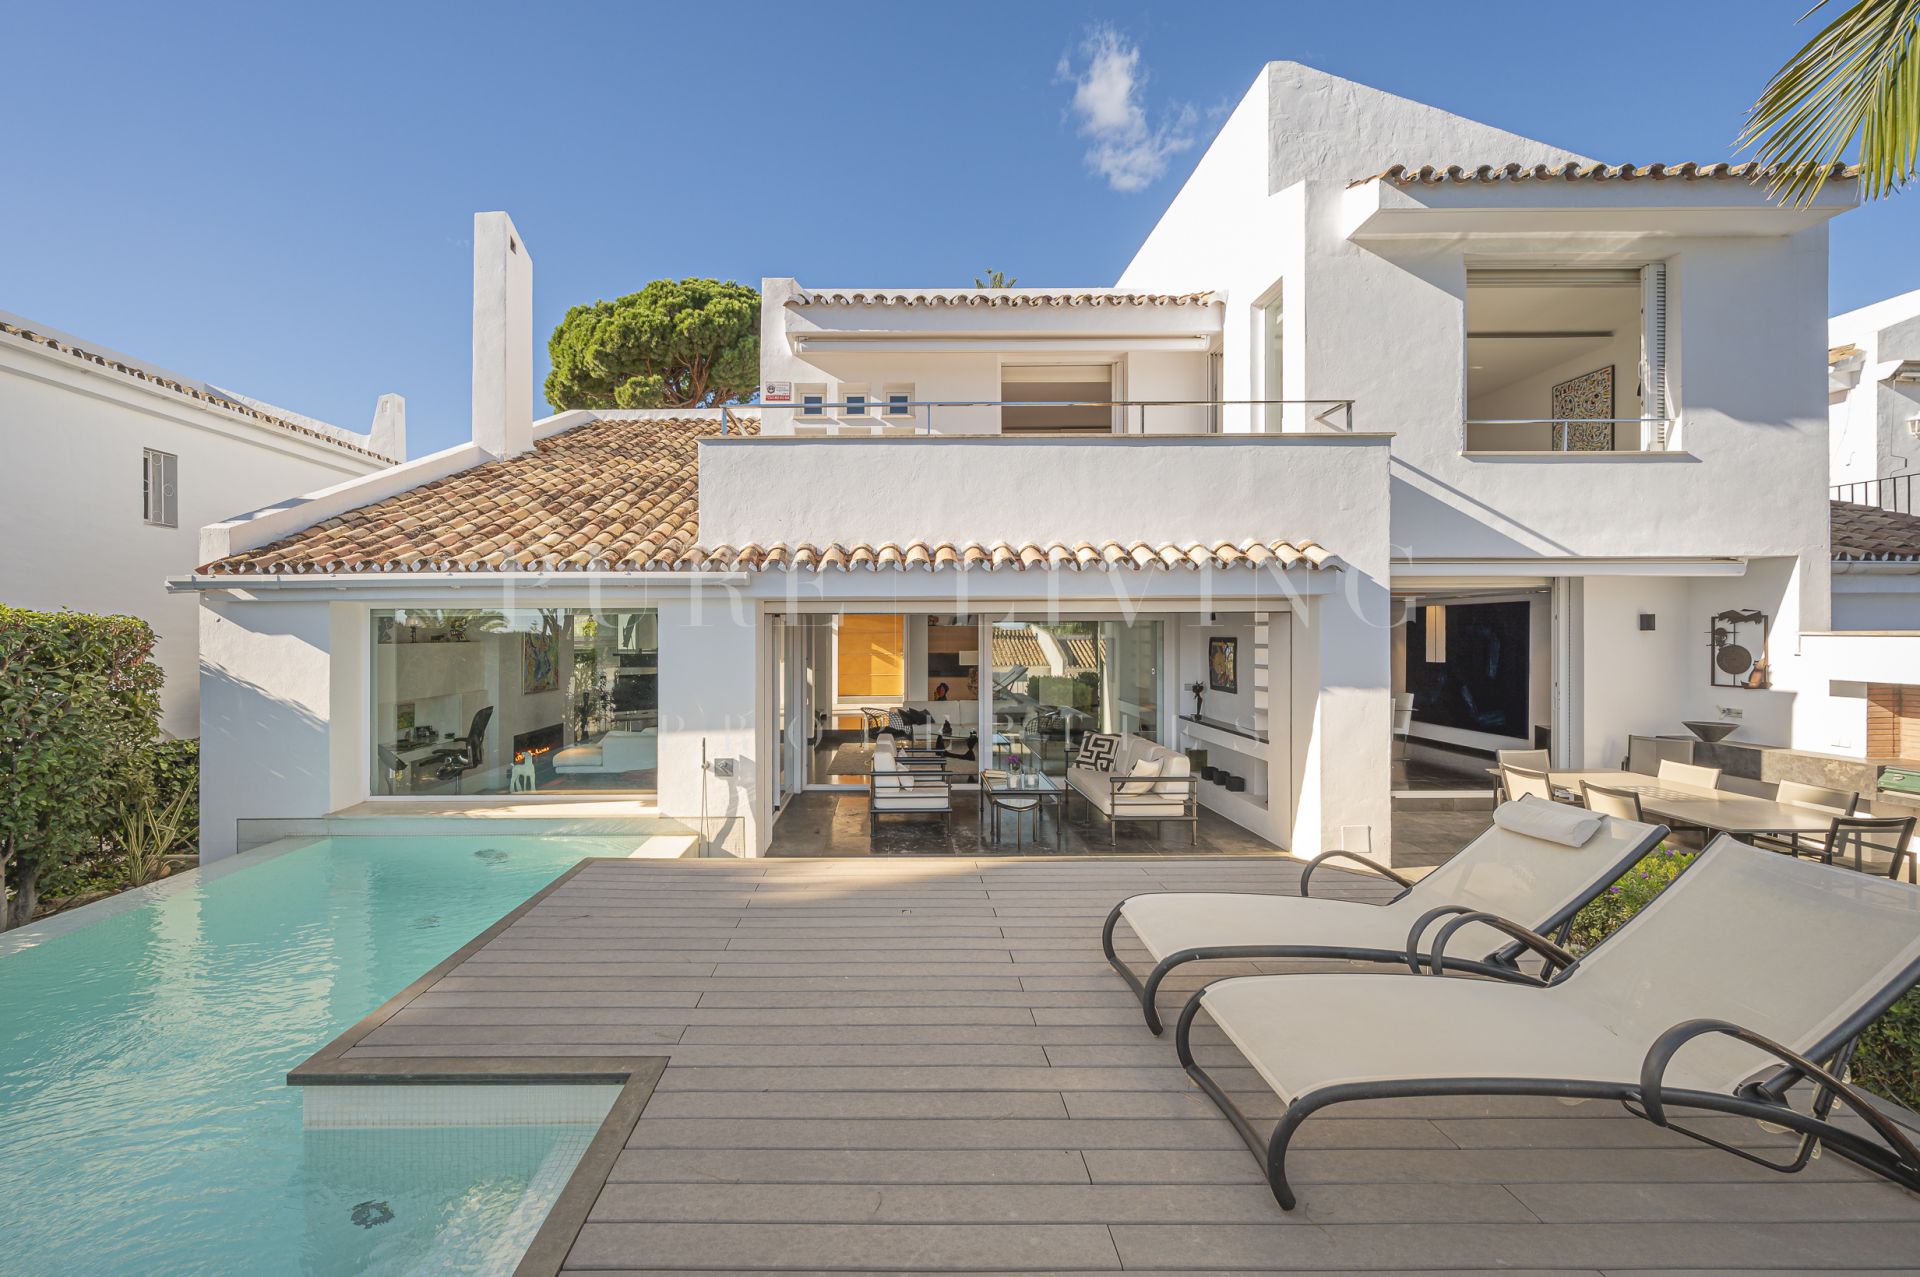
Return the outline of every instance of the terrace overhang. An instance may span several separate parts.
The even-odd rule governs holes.
[[[1004,350],[1074,353],[1120,353],[1145,350],[1206,352],[1218,338],[1216,330],[1184,333],[1144,332],[1082,333],[999,331],[924,332],[891,330],[789,331],[790,343],[796,354],[809,355],[848,353],[990,353]]]
[[[1406,185],[1375,179],[1350,186],[1343,195],[1340,227],[1348,239],[1361,243],[1407,239],[1575,239],[1622,242],[1692,236],[1784,236],[1817,226],[1857,204],[1856,181],[1832,181],[1805,207],[1774,201],[1763,184],[1739,180],[1689,181],[1614,180],[1610,181],[1454,182]]]

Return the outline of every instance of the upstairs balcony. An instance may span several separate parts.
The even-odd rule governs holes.
[[[970,543],[1235,545],[1281,540],[1318,541],[1348,562],[1386,557],[1390,435],[1355,432],[1350,401],[970,401],[872,405],[828,404],[829,420],[802,423],[763,404],[728,412],[726,434],[699,443],[699,518],[702,542],[713,545]],[[750,414],[761,418],[756,433],[745,429]]]
[[[1068,394],[1047,394],[1037,385],[1034,397],[1013,399],[915,399],[905,393],[826,400],[824,396],[801,396],[801,402],[760,401],[748,406],[723,408],[723,434],[746,433],[745,419],[757,418],[760,437],[860,439],[950,436],[1020,438],[1066,438],[1353,433],[1355,401],[1348,399],[1296,400],[1266,399],[1133,399],[1083,398]]]

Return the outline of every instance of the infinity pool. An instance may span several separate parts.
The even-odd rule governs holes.
[[[252,852],[184,882],[165,882],[146,904],[0,955],[0,1272],[10,1273],[389,1273],[510,1271],[592,1132],[578,1123],[477,1128],[312,1130],[303,1124],[301,1089],[285,1085],[284,1073],[586,855],[626,855],[632,843],[589,839],[353,838]]]

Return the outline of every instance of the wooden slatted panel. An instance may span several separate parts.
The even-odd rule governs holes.
[[[1920,687],[1875,684],[1868,687],[1868,714],[1867,755],[1872,758],[1920,759]]]

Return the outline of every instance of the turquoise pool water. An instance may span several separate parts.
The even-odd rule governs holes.
[[[586,855],[623,855],[631,845],[583,839],[345,838],[239,857],[237,867],[0,959],[0,1272],[43,1274],[321,1274],[491,1271],[512,1261],[498,1254],[502,1230],[524,1232],[530,1201],[554,1194],[586,1140],[579,1125],[379,1130],[305,1129],[300,1089],[284,1085],[285,1072]]]

